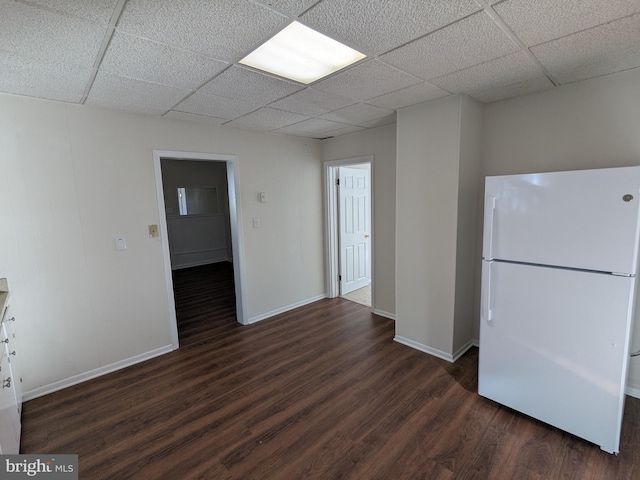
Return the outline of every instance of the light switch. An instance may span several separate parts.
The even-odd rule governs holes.
[[[261,221],[259,217],[254,217],[253,220],[253,228],[261,228]]]
[[[267,194],[264,192],[260,192],[259,195],[259,201],[262,203],[267,203]]]
[[[154,238],[158,237],[158,225],[154,225],[156,224],[152,225],[148,225],[148,229],[149,235],[150,238]]]
[[[116,251],[122,251],[126,250],[126,241],[124,237],[118,237],[115,239],[116,247]]]

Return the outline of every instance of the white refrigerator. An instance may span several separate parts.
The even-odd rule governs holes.
[[[486,177],[482,275],[479,365],[479,394],[598,445],[606,452],[617,453],[619,448],[635,301],[639,233],[640,167],[617,168],[491,177]]]

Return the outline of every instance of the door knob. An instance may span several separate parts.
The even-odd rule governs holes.
[[[368,238],[371,236],[368,234],[363,235],[366,237],[364,238]]]

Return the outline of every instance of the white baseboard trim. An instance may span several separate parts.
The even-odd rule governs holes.
[[[374,309],[373,312],[375,314],[383,317],[388,318],[395,321],[396,319],[396,315],[385,311]]]
[[[162,347],[101,367],[40,387],[27,391],[23,393],[23,402],[34,399],[83,382],[127,367],[144,361],[170,352],[174,350],[174,345],[167,345]]]
[[[452,355],[448,353],[444,352],[412,340],[397,335],[394,337],[394,341],[431,355],[453,363],[454,360]]]
[[[233,262],[233,259],[228,257],[224,257],[222,258],[205,260],[196,262],[192,262],[185,264],[176,265],[172,265],[171,269],[176,270],[194,267],[199,266],[224,262]]]
[[[252,324],[260,321],[291,310],[313,303],[322,299],[327,298],[326,294],[322,294],[284,307],[253,317],[249,318],[248,324]]]
[[[626,395],[636,398],[640,399],[640,388],[636,388],[627,386],[626,389]]]
[[[451,361],[455,362],[471,348],[478,345],[476,344],[478,343],[475,339],[471,339],[462,347],[455,352],[453,356],[453,360]]]

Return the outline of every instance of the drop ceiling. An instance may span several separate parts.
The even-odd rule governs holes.
[[[321,139],[394,123],[396,109],[461,92],[486,103],[543,90],[640,66],[640,0],[254,0],[0,0],[0,92],[246,129],[277,132]],[[307,86],[241,66],[238,61],[294,20],[298,21],[367,55],[363,61]]]

